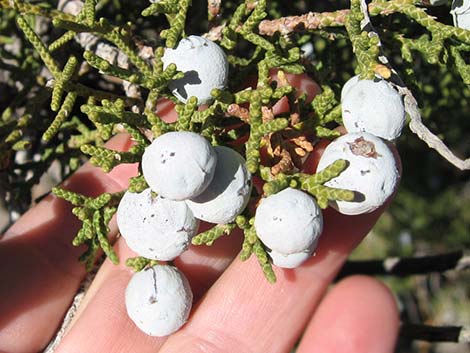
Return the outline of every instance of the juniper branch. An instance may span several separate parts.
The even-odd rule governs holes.
[[[229,235],[236,225],[234,224],[219,224],[208,230],[199,234],[192,239],[192,245],[199,245],[204,244],[210,246],[219,238],[224,235]]]
[[[126,261],[126,266],[130,267],[131,268],[136,272],[138,272],[144,269],[144,268],[153,266],[158,264],[158,261],[153,260],[145,258],[146,257],[136,257],[132,258],[128,258]]]
[[[69,92],[66,97],[58,113],[51,124],[48,128],[44,133],[42,137],[44,141],[49,141],[56,135],[60,128],[71,112],[77,96],[75,92]]]

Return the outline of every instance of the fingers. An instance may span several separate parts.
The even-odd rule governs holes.
[[[324,216],[336,219],[327,226],[316,257],[297,271],[278,271],[278,284],[272,286],[267,283],[254,259],[246,263],[235,261],[200,303],[189,324],[176,337],[182,338],[181,343],[172,338],[164,346],[169,351],[194,351],[192,343],[201,350],[206,346],[217,352],[231,349],[235,343],[240,343],[240,347],[255,347],[256,351],[275,351],[289,346],[298,336],[328,285],[349,253],[375,222],[380,212],[360,217],[341,216],[330,210]],[[27,293],[15,303],[15,307],[27,305],[19,309],[1,307],[8,315],[0,315],[0,326],[5,316],[7,329],[0,332],[0,350],[15,352],[39,350],[49,339],[77,288],[83,273],[83,267],[75,262],[78,251],[69,245],[79,226],[67,205],[51,197],[45,205],[38,208],[27,222],[22,222],[5,237],[3,245],[23,240],[25,244],[9,250],[15,256],[20,255],[18,260],[10,259],[11,278],[6,281],[12,288],[0,290],[0,295],[7,293],[7,299],[17,293]],[[131,274],[124,266],[124,258],[134,256],[121,238],[116,245],[122,262],[117,268],[106,261],[86,297],[84,305],[58,352],[148,352],[157,350],[166,340],[144,336],[127,317],[124,304],[124,293]],[[240,246],[240,238],[230,237],[224,241],[220,239],[212,249],[192,249],[183,255],[176,263],[188,277],[197,299],[205,292],[229,264]],[[135,172],[135,168],[116,171],[107,176],[91,167],[86,167],[72,179],[66,187],[91,195],[124,189],[127,178]],[[15,340],[23,332],[28,332],[28,342]],[[46,324],[37,329],[34,324],[45,320]],[[0,265],[3,260],[0,247]],[[2,341],[2,334],[9,339]],[[293,329],[285,335],[286,329]],[[36,246],[28,247],[31,242]]]
[[[75,321],[55,353],[94,352],[111,352],[116,353],[123,352],[156,352],[166,339],[147,336],[138,329],[128,317],[124,303],[125,290],[132,274],[130,270],[125,267],[124,262],[125,258],[135,256],[126,245],[122,237],[117,241],[116,249],[121,261],[120,266],[115,266],[108,260],[103,264],[85,297]],[[240,232],[236,233],[221,239],[211,247],[192,247],[175,261],[176,265],[187,276],[194,294],[195,301],[199,299],[231,262],[240,248],[242,239]],[[102,332],[97,335],[90,335],[90,332]]]
[[[395,301],[390,291],[378,281],[364,276],[355,276],[346,279],[337,284],[327,295],[321,303],[310,322],[297,349],[297,353],[319,352],[338,353],[393,353],[399,326],[399,317]]]
[[[246,262],[235,260],[198,304],[187,324],[167,341],[162,348],[162,353],[185,352],[230,352],[234,346],[239,351],[248,352],[284,352],[289,350],[297,340],[330,283],[352,250],[361,240],[374,224],[383,210],[379,210],[370,214],[358,216],[344,216],[329,208],[325,213],[325,228],[315,257],[300,267],[294,270],[275,269],[278,281],[273,285],[267,283],[254,257]]]
[[[57,351],[59,353],[112,351],[113,352],[128,352],[131,348],[141,352],[154,352],[164,343],[166,339],[148,337],[139,332],[127,316],[124,303],[124,291],[132,274],[121,265],[117,267],[106,261],[86,296],[83,312],[65,338]],[[318,250],[319,254],[316,259],[319,264],[307,264],[310,268],[307,272],[323,276],[315,285],[321,285],[318,295],[318,299],[334,275],[327,276],[329,271],[336,271],[352,248],[368,230],[375,221],[379,212],[359,217],[342,216],[329,209],[325,215],[327,225],[323,242]],[[241,238],[231,236],[218,240],[211,248],[203,247],[193,247],[181,256],[176,264],[188,277],[197,300],[229,264],[240,247]],[[223,289],[218,300],[226,297],[226,290],[237,289],[240,283],[240,292],[244,294],[237,306],[245,307],[244,299],[251,303],[251,298],[257,296],[250,292],[259,287],[269,291],[277,291],[279,282],[284,281],[293,288],[301,284],[300,292],[311,282],[310,275],[298,269],[305,280],[295,281],[297,274],[287,271],[278,271],[279,281],[273,286],[267,284],[256,261],[252,261],[248,264],[240,264],[244,268],[238,269],[235,280],[221,285]],[[215,325],[218,319],[211,319],[211,310],[217,310],[218,314],[235,309],[229,304],[209,301],[209,313],[202,320]],[[135,255],[126,247],[121,238],[118,242],[118,252],[121,259]],[[349,229],[344,235],[349,239],[330,239],[331,234],[340,235],[343,228]],[[235,318],[230,325],[241,326],[246,323]],[[333,251],[338,253],[329,259],[322,255]],[[89,332],[103,332],[102,336],[90,336]],[[221,336],[225,332],[224,325],[221,329]],[[281,287],[281,292],[287,292],[282,287],[285,283]],[[270,309],[264,314],[269,315]],[[270,300],[268,294],[265,299]],[[321,250],[327,247],[328,251]],[[290,300],[287,305],[293,304]],[[255,311],[259,309],[250,307]],[[282,301],[286,298],[278,298]],[[195,314],[197,318],[199,310]]]
[[[74,323],[57,351],[70,353],[79,351],[98,352],[108,351],[117,352],[137,351],[141,352],[154,351],[163,343],[165,339],[150,338],[142,334],[136,329],[127,316],[124,303],[124,292],[131,275],[131,273],[121,265],[116,268],[107,260],[100,270],[91,287],[87,293]],[[236,255],[241,246],[241,236],[239,231],[237,236],[233,235],[221,239],[212,247],[193,247],[179,258],[175,262],[188,278],[196,300],[211,286]],[[164,120],[170,123],[176,121],[177,115],[173,109],[175,104],[170,101],[163,99],[157,103],[157,114],[163,116]],[[316,85],[310,78],[306,84],[307,76],[300,78],[293,76],[288,79],[293,80],[292,84],[306,89],[309,95],[314,94]],[[127,247],[121,238],[117,245],[121,260],[134,255]],[[89,335],[89,331],[102,330],[105,334],[99,337]],[[287,99],[283,104],[287,106],[280,109],[288,108]],[[114,310],[108,310],[111,306]]]
[[[73,247],[71,243],[79,227],[79,221],[72,215],[70,205],[66,202],[50,195],[23,216],[9,229],[0,241],[0,299],[0,351],[11,352],[27,352],[38,351],[47,344],[61,320],[85,273],[83,264],[78,263],[77,258],[85,249]],[[64,184],[64,188],[92,196],[96,196],[103,192],[115,192],[123,189],[129,176],[136,172],[135,165],[123,165],[108,175],[87,163]],[[118,150],[126,150],[131,142],[125,134],[111,140],[107,147]]]
[[[330,208],[324,211],[325,227],[316,256],[301,267],[293,271],[276,269],[278,280],[275,285],[269,285],[264,279],[254,259],[245,264],[236,260],[210,290],[199,304],[188,324],[180,331],[169,339],[162,348],[163,353],[187,351],[196,352],[219,352],[230,351],[231,347],[240,347],[240,351],[261,352],[284,352],[290,349],[301,333],[329,285],[349,254],[369,231],[387,206],[386,205],[372,213],[356,216],[342,215]],[[320,154],[312,156],[312,166]]]
[[[116,243],[115,250],[120,259],[120,264],[117,266],[106,260],[99,270],[84,298],[75,316],[74,321],[56,351],[69,353],[76,352],[133,352],[133,346],[141,344],[148,347],[154,347],[156,343],[152,338],[142,333],[127,317],[124,301],[125,289],[132,274],[130,270],[123,264],[126,258],[135,256],[124,243],[121,237]],[[129,337],[135,337],[131,341]]]

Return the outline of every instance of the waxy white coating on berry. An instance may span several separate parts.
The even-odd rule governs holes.
[[[120,233],[130,248],[139,255],[151,259],[165,261],[174,259],[187,249],[193,236],[197,233],[199,222],[193,215],[191,211],[183,201],[175,201],[163,198],[160,196],[153,196],[149,188],[140,193],[136,193],[126,192],[120,202],[117,212],[117,222]]]
[[[304,192],[291,188],[287,188],[262,200],[256,211],[254,226],[261,241],[270,249],[286,255],[305,251],[311,248],[318,240],[323,228],[323,220],[321,211],[314,198]]]
[[[470,0],[453,0],[450,12],[453,18],[454,26],[464,29],[470,30]]]
[[[187,205],[192,211],[195,217],[206,222],[223,224],[231,222],[244,210],[249,200],[252,186],[251,179],[251,175],[246,168],[244,158],[237,152],[230,148],[222,146],[217,146],[214,148],[217,155],[217,163],[214,176],[211,182],[204,192],[195,198],[186,201]]]
[[[223,50],[215,43],[205,38],[198,36],[192,35],[181,40],[175,49],[167,48],[162,58],[165,70],[172,63],[176,64],[177,70],[186,73],[183,78],[175,80],[169,82],[168,87],[179,100],[185,103],[189,97],[194,96],[198,98],[198,105],[210,103],[213,99],[210,92],[214,89],[224,89],[227,84],[229,68],[227,58]]]
[[[268,253],[272,260],[273,265],[282,268],[286,268],[291,269],[299,267],[301,265],[311,257],[313,253],[315,247],[312,247],[312,250],[308,250],[301,252],[286,255],[278,252],[274,250],[272,250]]]
[[[133,275],[126,289],[125,296],[126,309],[129,316],[139,329],[148,335],[161,337],[169,335],[181,328],[187,320],[191,309],[193,297],[189,284],[185,276],[176,268],[172,266],[162,265],[157,265],[145,269]]]
[[[155,139],[150,146],[147,147],[142,158],[142,169],[144,178],[152,190],[164,197],[174,200],[185,200],[197,196],[202,193],[212,180],[215,171],[217,159],[215,151],[208,141],[196,133],[195,132],[170,132],[162,135]]]
[[[352,201],[336,201],[331,204],[341,213],[348,215],[354,215],[371,212],[385,203],[397,187],[399,180],[399,173],[394,154],[383,140],[371,134],[363,132],[364,133],[349,133],[338,138],[328,145],[321,157],[317,168],[317,172],[322,170],[338,159],[344,159],[349,161],[349,166],[337,177],[324,184],[329,187],[347,189],[356,192],[356,199]]]
[[[386,80],[360,80],[359,76],[355,76],[346,82],[342,90],[341,100],[343,123],[348,132],[367,132],[388,140],[393,140],[399,137],[406,120],[405,110],[402,97]]]

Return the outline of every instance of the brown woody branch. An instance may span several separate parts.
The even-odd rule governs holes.
[[[350,11],[349,9],[320,13],[312,12],[299,16],[290,16],[272,20],[264,20],[259,25],[259,34],[271,36],[278,32],[284,35],[288,34],[292,32],[314,30],[326,27],[331,27],[344,26],[347,17]],[[470,170],[470,158],[464,159],[455,155],[440,138],[433,133],[426,127],[422,121],[417,102],[410,91],[403,83],[400,79],[396,87],[404,97],[406,110],[410,117],[410,130],[414,133],[431,148],[434,149],[449,162],[461,170]],[[402,6],[411,5],[416,5],[416,1],[408,0],[395,0],[387,2],[387,6],[384,7],[382,3],[371,3],[367,5],[365,1],[361,1],[361,8],[365,18],[363,28],[365,28],[365,24],[370,24],[369,16],[369,12],[373,12],[376,15],[387,15],[402,10]],[[435,21],[430,16],[429,21]],[[373,29],[368,32],[375,32]]]
[[[373,275],[380,275],[405,276],[432,273],[433,272],[442,272],[450,270],[455,270],[460,271],[470,268],[470,256],[465,256],[461,250],[444,254],[416,257],[409,257],[401,258],[395,257],[378,260],[354,261],[347,261],[336,277],[337,280],[344,277],[356,274]]]
[[[433,326],[417,324],[403,323],[400,329],[400,336],[406,338],[414,340],[421,340],[431,342],[445,342],[466,343],[470,343],[470,328],[457,326]]]
[[[278,32],[282,34],[288,34],[293,32],[300,31],[319,29],[326,27],[343,26],[347,15],[350,10],[345,9],[332,12],[324,12],[322,13],[312,12],[299,16],[294,16],[284,17],[274,20],[263,20],[259,25],[259,34],[271,36]]]

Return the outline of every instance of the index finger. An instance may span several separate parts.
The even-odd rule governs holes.
[[[350,253],[370,230],[384,210],[383,208],[369,214],[356,216],[346,216],[338,214],[335,210],[329,209],[324,213],[325,227],[315,256],[295,270],[275,269],[277,281],[273,286],[266,281],[255,259],[251,259],[245,262],[236,259],[200,302],[186,326],[170,338],[163,347],[161,353],[180,352],[190,351],[191,347],[202,347],[214,352],[231,351],[231,347],[236,346],[238,351],[263,352],[282,352],[289,351],[302,331],[326,290]]]
[[[277,281],[274,285],[268,284],[254,258],[244,262],[236,259],[200,302],[190,320],[183,329],[170,338],[162,348],[162,353],[184,352],[195,346],[206,348],[211,351],[229,351],[234,346],[241,347],[238,351],[263,352],[282,352],[289,351],[302,332],[309,319],[321,300],[328,287],[352,251],[368,233],[391,201],[392,196],[385,205],[371,213],[353,216],[344,215],[329,207],[324,212],[324,228],[315,256],[299,267],[293,270],[275,269]],[[398,153],[396,154],[399,170],[401,171]],[[316,154],[312,154],[314,159],[320,156]]]

